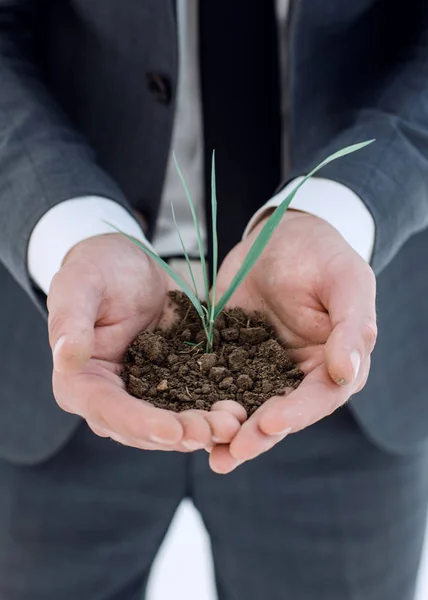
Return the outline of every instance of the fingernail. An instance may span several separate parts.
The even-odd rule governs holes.
[[[62,335],[64,336],[61,336],[55,345],[53,352],[53,355],[54,365],[57,359],[57,356],[61,349],[64,345],[66,341],[66,335]]]
[[[282,439],[286,437],[287,435],[291,433],[292,429],[293,428],[289,427],[281,431],[274,435],[277,435],[283,438]]]
[[[350,355],[350,360],[352,365],[354,376],[354,380],[357,378],[359,371],[361,363],[361,356],[359,352],[357,351],[352,351]]]
[[[165,439],[159,436],[155,435],[151,435],[150,437],[149,435],[149,440],[154,443],[158,444],[167,445],[172,445],[176,442],[171,442],[171,440]]]
[[[183,442],[182,440],[182,445],[187,449],[192,451],[200,449],[204,446],[199,442],[194,440],[184,440]]]
[[[213,442],[218,444],[222,444],[224,443],[222,439],[216,436],[213,436],[212,439]]]

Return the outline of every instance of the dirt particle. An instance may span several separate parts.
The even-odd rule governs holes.
[[[222,339],[228,342],[230,342],[237,341],[239,337],[239,329],[235,327],[230,327],[232,328],[226,328],[221,330],[220,333]]]
[[[269,335],[266,329],[262,327],[254,327],[250,328],[241,328],[240,331],[239,340],[244,344],[250,344],[254,345],[259,344],[268,339]]]
[[[227,389],[231,387],[233,385],[234,381],[233,377],[226,377],[226,378],[222,380],[219,384],[219,389]]]
[[[243,393],[243,401],[248,404],[250,405],[254,405],[257,402],[258,398],[257,394],[252,392],[247,391]]]
[[[138,338],[138,347],[144,358],[155,364],[160,364],[165,358],[167,354],[167,346],[166,342],[159,334],[148,332],[142,332]]]
[[[172,365],[178,362],[178,356],[175,354],[169,354],[167,358],[167,361],[169,365]]]
[[[136,365],[132,365],[134,366],[130,367],[130,374],[136,378],[142,377],[141,376],[143,371],[141,367]]]
[[[250,376],[245,374],[240,374],[242,375],[239,375],[236,382],[239,389],[244,390],[250,390],[252,389],[254,384],[253,380]]]
[[[191,341],[192,339],[192,333],[190,329],[188,327],[181,332],[181,336],[180,336],[183,341]]]
[[[273,385],[270,381],[266,380],[263,380],[262,383],[261,390],[263,394],[267,394],[271,393],[273,389]]]
[[[206,342],[206,336],[204,331],[200,331],[197,335],[195,339],[197,343],[201,345],[201,347],[204,347]],[[219,347],[220,341],[220,334],[218,330],[214,328],[213,333],[213,348],[215,349]]]
[[[248,357],[248,352],[243,348],[236,348],[229,354],[228,361],[229,367],[231,371],[239,371],[245,364]]]
[[[129,390],[131,394],[140,399],[144,397],[147,392],[149,388],[148,384],[140,379],[131,374],[130,373],[129,380]]]
[[[189,369],[188,365],[184,364],[185,365],[180,365],[178,368],[178,374],[181,376],[179,377],[183,377],[188,374],[189,370]]]
[[[227,328],[226,318],[225,318],[224,314],[222,314],[218,316],[215,322],[215,328],[220,331],[226,328]]]
[[[212,367],[209,372],[209,378],[214,381],[219,383],[221,381],[226,378],[228,374],[228,370],[224,367]]]

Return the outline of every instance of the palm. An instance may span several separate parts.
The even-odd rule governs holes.
[[[140,331],[156,327],[166,318],[167,308],[167,292],[170,286],[167,278],[142,252],[135,248],[130,248],[130,253],[136,253],[132,256],[111,252],[109,259],[98,263],[97,267],[100,271],[100,277],[107,283],[102,301],[99,306],[96,322],[95,333],[94,357],[114,363],[121,361],[127,347]]]
[[[276,329],[278,335],[288,347],[294,350],[294,357],[306,373],[322,360],[322,349],[332,330],[329,315],[321,300],[321,283],[325,284],[329,261],[325,261],[325,254],[320,251],[319,241],[315,244],[301,233],[299,223],[295,218],[292,229],[285,226],[279,233],[285,236],[286,244],[277,234],[270,242],[268,252],[262,255],[246,279],[233,296],[232,303],[241,306],[250,312],[256,310],[263,312]],[[225,290],[248,252],[253,240],[254,236],[236,246],[225,260],[219,273],[218,280],[219,293]],[[335,260],[340,260],[340,248],[337,248]]]

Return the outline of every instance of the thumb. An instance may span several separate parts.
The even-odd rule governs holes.
[[[355,384],[361,372],[360,368],[370,356],[375,344],[377,335],[375,302],[376,286],[374,274],[368,265],[362,262],[353,268],[347,268],[345,272],[336,275],[326,289],[327,297],[323,302],[329,312],[333,330],[327,342],[325,349],[327,368],[331,378],[339,385],[348,385]]]
[[[55,276],[52,281],[47,302],[49,314],[48,324],[49,332],[49,340],[53,354],[54,370],[64,374],[79,373],[93,354],[94,344],[94,330],[102,295],[102,287],[99,281],[99,276],[92,266],[82,261],[76,261],[65,264]]]

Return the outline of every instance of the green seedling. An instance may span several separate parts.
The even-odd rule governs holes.
[[[172,205],[172,214],[175,226],[189,271],[192,287],[170,267],[170,265],[143,243],[130,235],[122,233],[157,263],[187,296],[199,315],[206,338],[206,351],[211,353],[213,344],[214,325],[217,318],[224,309],[232,296],[248,275],[268,243],[295,195],[308,179],[329,163],[339,158],[357,151],[370,144],[375,140],[370,140],[346,147],[329,156],[304,177],[291,193],[287,196],[269,217],[250,249],[238,271],[227,289],[218,301],[216,292],[218,261],[217,210],[215,151],[212,156],[211,183],[212,241],[212,284],[210,297],[209,277],[201,233],[195,207],[188,189],[185,179],[174,155],[175,165],[184,189],[191,212],[196,233],[203,274],[206,302],[202,302],[197,287],[190,259],[177,224],[174,209]],[[116,227],[112,226],[121,233]]]

